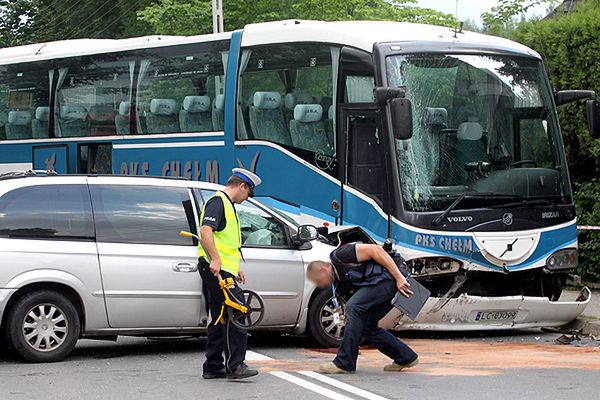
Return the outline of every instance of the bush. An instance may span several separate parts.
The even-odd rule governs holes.
[[[533,48],[542,55],[553,86],[556,90],[569,89],[591,89],[600,92],[600,0],[588,0],[578,3],[574,11],[566,15],[548,19],[521,23],[512,34],[511,38]],[[591,139],[587,127],[584,103],[578,102],[559,107],[559,115],[575,196],[579,225],[600,225],[600,181],[598,177],[600,169],[600,140]],[[582,231],[579,236],[580,254],[579,272],[584,280],[600,282],[600,231]]]
[[[600,231],[590,230],[584,230],[579,232],[579,245],[580,251],[578,272],[584,281],[600,282]],[[600,220],[600,182],[597,178],[579,185],[576,196],[578,220],[578,225],[597,225]]]

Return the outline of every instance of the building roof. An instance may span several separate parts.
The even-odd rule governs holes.
[[[444,42],[450,49],[453,45],[468,45],[490,50],[507,50],[539,57],[534,51],[518,43],[502,38],[471,32],[461,32],[455,35],[454,29],[444,27],[420,24],[380,21],[354,21],[332,22],[289,20],[246,25],[242,39],[242,47],[262,44],[306,41],[328,43],[337,43],[371,52],[374,44],[380,42]],[[113,52],[217,40],[231,38],[231,33],[190,36],[151,36],[123,39],[76,39],[36,44],[0,49],[0,64],[9,64]]]

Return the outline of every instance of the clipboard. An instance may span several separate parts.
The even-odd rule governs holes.
[[[411,276],[407,276],[406,279],[410,285],[410,289],[413,293],[410,297],[406,297],[399,292],[398,291],[392,301],[392,305],[398,309],[404,314],[414,321],[423,307],[427,300],[431,296],[431,292]]]

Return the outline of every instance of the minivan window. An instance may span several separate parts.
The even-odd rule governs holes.
[[[170,245],[193,245],[193,239],[179,236],[179,232],[183,230],[187,231],[191,229],[185,209],[186,205],[191,202],[188,190],[184,188],[153,186],[102,185],[90,185],[96,225],[97,241],[102,242]]]
[[[19,188],[11,191],[0,197],[0,236],[36,238],[73,239],[93,239],[94,233],[91,207],[87,185],[39,185]]]
[[[234,205],[239,217],[242,239],[242,243],[244,247],[288,247],[289,244],[284,223],[279,220],[274,216],[248,201],[244,201],[243,203]],[[207,201],[214,195],[215,191],[203,190],[202,195]]]

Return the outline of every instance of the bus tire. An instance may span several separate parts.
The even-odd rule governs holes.
[[[58,292],[44,290],[31,292],[16,300],[9,312],[6,322],[5,333],[6,340],[13,352],[26,361],[37,363],[61,361],[70,353],[75,346],[79,337],[81,324],[79,316],[75,307],[69,299]]]
[[[343,336],[343,324],[339,326],[334,326],[333,320],[332,293],[330,290],[321,290],[316,294],[311,303],[308,314],[308,328],[311,335],[319,345],[327,348],[338,347],[341,343]],[[338,297],[338,302],[343,311],[344,301]],[[341,317],[343,322],[343,313]]]

